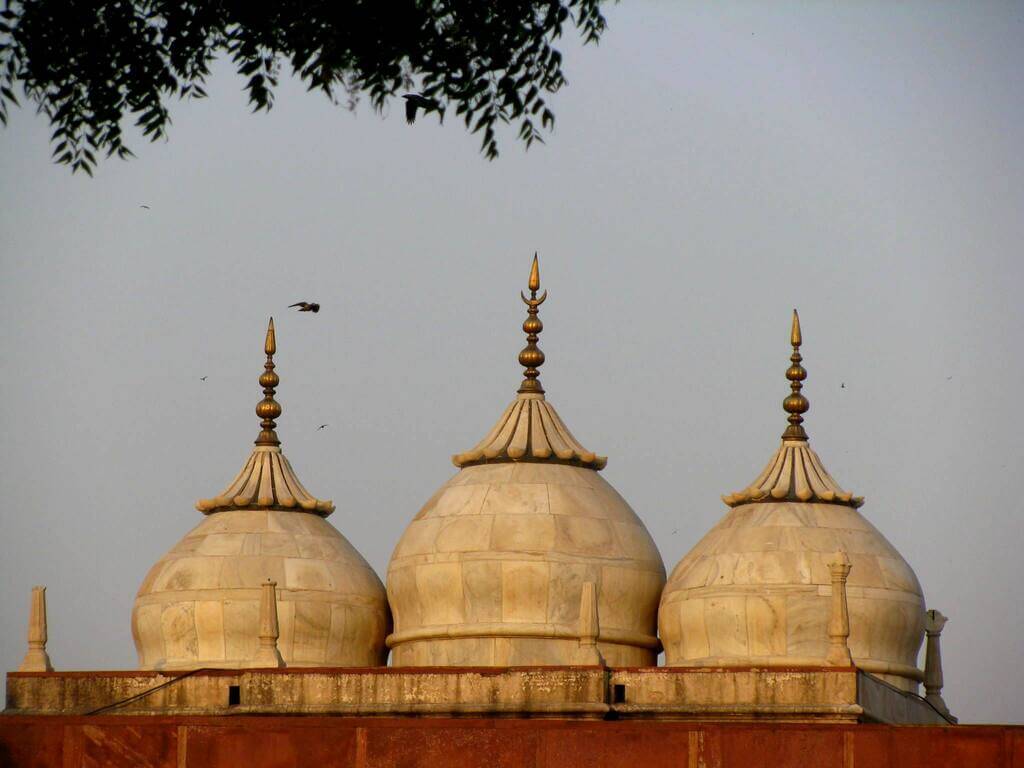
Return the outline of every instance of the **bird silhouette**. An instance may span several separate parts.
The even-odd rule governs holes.
[[[841,388],[845,389],[845,383],[843,383],[845,382],[841,383]]]
[[[209,376],[203,376],[199,378],[202,381],[206,381],[208,377]]]
[[[324,429],[324,428],[329,425],[326,424],[321,424],[317,429],[317,431]]]
[[[138,207],[145,209],[150,210],[150,206],[142,204]]]
[[[425,114],[434,111],[438,112],[441,124],[444,118],[444,111],[440,104],[437,100],[423,96],[422,94],[406,94],[402,97],[406,100],[406,119],[409,124],[414,123],[418,109],[423,109]]]
[[[299,312],[309,312],[318,313],[320,309],[319,303],[301,301],[291,305],[289,305],[289,308],[294,307],[299,307]]]

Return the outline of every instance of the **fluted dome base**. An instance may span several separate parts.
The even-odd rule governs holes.
[[[132,630],[142,669],[170,670],[206,667],[235,668],[252,666],[258,647],[260,586],[269,579],[276,582],[280,631],[278,647],[287,665],[303,667],[373,666],[384,664],[387,656],[384,640],[391,624],[384,588],[375,572],[345,538],[320,515],[305,512],[249,509],[217,512],[208,516],[153,566],[139,590],[132,613]]]
[[[541,625],[516,628],[535,632],[533,637],[483,636],[489,633],[499,634],[508,630],[504,627],[459,627],[458,630],[475,633],[470,637],[431,636],[416,640],[405,640],[393,648],[392,663],[394,667],[427,666],[565,666],[593,663],[583,658],[577,636],[557,638],[558,634],[569,635],[555,627]],[[655,666],[657,655],[655,648],[646,649],[624,644],[620,645],[602,641],[598,643],[598,648],[607,665],[616,667]],[[653,645],[653,637],[634,639],[648,642]]]

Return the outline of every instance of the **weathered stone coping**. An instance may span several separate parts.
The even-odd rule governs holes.
[[[578,666],[570,667],[378,667],[362,668],[204,669],[189,671],[8,672],[6,715],[169,714],[206,715],[272,714],[323,714],[357,716],[448,716],[549,717],[580,719],[639,718],[660,719],[820,721],[944,724],[945,720],[925,702],[853,667],[675,667],[615,668]]]
[[[684,668],[736,669],[745,669],[756,668],[780,670],[801,669],[832,669],[832,667],[822,667],[823,658],[810,656],[804,657],[789,655],[758,656],[758,664],[752,666],[748,660],[736,660],[725,657],[710,659],[688,659]],[[876,675],[890,675],[908,678],[917,682],[924,682],[924,672],[910,665],[864,659],[855,659],[855,665],[859,670]]]
[[[746,666],[655,667],[612,670],[611,681],[615,712],[622,717],[665,717],[706,720],[727,719],[836,720],[912,724],[949,724],[947,720],[920,697],[909,694],[855,667],[844,667],[795,665],[766,667]]]
[[[452,668],[371,668],[297,668],[238,670],[208,669],[195,671],[131,672],[8,673],[7,714],[84,714],[98,712],[126,714],[232,714],[257,713],[383,715],[477,714],[548,715],[600,718],[607,714],[607,671],[599,667]]]

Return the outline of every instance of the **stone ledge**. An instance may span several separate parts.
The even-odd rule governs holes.
[[[216,670],[176,673],[8,673],[6,714],[85,714],[98,712],[124,714],[247,714],[448,715],[471,714],[603,717],[607,714],[607,671],[599,667],[524,668],[416,668]],[[237,698],[231,703],[232,687]]]
[[[473,716],[590,719],[694,719],[713,721],[873,722],[915,724],[947,724],[926,702],[855,668],[661,667],[612,669],[585,667],[427,668],[295,668],[239,670],[203,669],[187,672],[84,672],[8,673],[6,715],[212,715],[273,714],[367,716]]]
[[[805,666],[783,667],[701,667],[619,669],[612,672],[612,711],[623,717],[665,717],[708,720],[729,719],[761,719],[807,721],[817,720],[906,724],[950,724],[921,698],[900,690],[855,667]]]

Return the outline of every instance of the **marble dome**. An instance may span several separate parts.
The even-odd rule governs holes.
[[[831,585],[828,564],[838,550],[846,553],[852,565],[847,582],[850,632],[849,646],[856,666],[902,689],[915,692],[923,675],[916,666],[924,632],[925,608],[921,587],[911,567],[885,537],[858,511],[864,500],[841,489],[809,445],[801,420],[809,405],[800,391],[806,373],[800,364],[800,322],[794,311],[792,364],[787,374],[794,391],[784,402],[790,421],[780,447],[763,472],[744,490],[722,498],[731,509],[673,569],[664,590],[659,611],[659,627],[668,666],[822,666],[828,650]]]
[[[280,447],[274,420],[282,411],[273,396],[278,380],[272,360],[276,345],[272,320],[266,340],[267,365],[260,381],[266,396],[256,408],[263,425],[254,449],[243,469],[221,494],[196,505],[207,516],[151,568],[137,594],[132,614],[132,629],[141,668],[163,670],[215,667],[238,668],[256,666],[261,586],[268,580],[275,581],[280,632],[277,645],[286,665],[300,667],[371,666],[384,664],[388,651],[383,643],[391,622],[384,589],[375,572],[352,545],[325,519],[335,508],[331,502],[314,498],[302,485]]]
[[[538,300],[539,274],[535,258],[529,286],[528,317],[523,326],[529,342],[518,358],[527,369],[520,391],[488,435],[473,449],[452,458],[459,471],[430,498],[406,529],[394,551],[387,573],[388,595],[394,619],[394,633],[387,638],[394,666],[447,665],[486,666],[592,664],[597,658],[581,656],[581,642],[591,609],[597,608],[597,648],[608,665],[654,665],[660,648],[656,633],[656,610],[665,575],[662,559],[645,526],[621,496],[598,473],[607,460],[585,449],[573,436],[543,392],[536,369],[545,359],[535,343],[542,326],[537,314],[547,292]],[[592,594],[597,605],[586,606]]]

